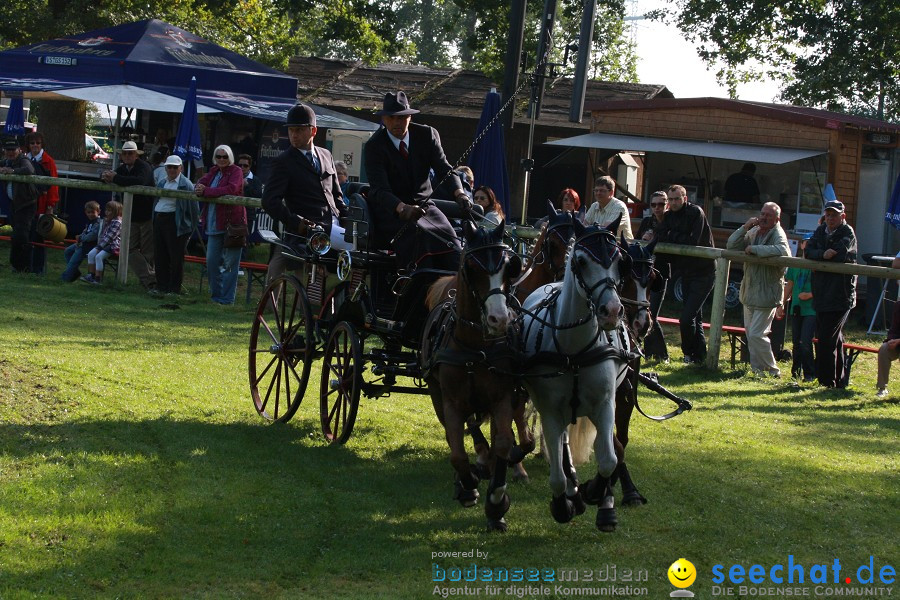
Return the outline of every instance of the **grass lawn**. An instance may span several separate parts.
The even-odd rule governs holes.
[[[875,570],[898,563],[898,429],[900,384],[892,384],[890,398],[874,400],[875,355],[862,355],[854,368],[851,389],[829,391],[785,379],[760,379],[726,365],[719,374],[680,364],[677,344],[671,344],[672,364],[658,366],[661,383],[694,402],[694,410],[660,425],[635,415],[627,463],[649,504],[620,510],[618,532],[601,535],[594,526],[594,508],[568,525],[559,525],[550,518],[546,463],[536,455],[525,460],[532,481],[512,485],[508,533],[486,534],[482,506],[466,510],[451,500],[452,476],[446,445],[427,396],[404,396],[362,401],[355,431],[346,446],[326,447],[318,430],[318,371],[314,368],[306,398],[291,423],[268,425],[256,415],[248,393],[246,352],[253,309],[244,305],[241,288],[234,308],[215,305],[197,291],[197,265],[188,265],[190,295],[174,303],[145,296],[133,283],[125,289],[59,283],[60,258],[52,251],[48,277],[11,275],[5,265],[0,276],[0,598],[355,598],[414,599],[435,597],[434,572],[459,567],[578,570],[582,581],[564,588],[613,585],[583,582],[585,573],[614,575],[616,586],[638,588],[619,597],[664,598],[673,590],[665,571],[680,556],[693,562],[699,575],[691,589],[700,599],[713,597],[713,566],[787,564],[789,555],[804,568],[841,561],[841,580],[874,557]],[[582,597],[545,583],[547,593],[507,593],[508,582],[495,594],[483,583],[470,584],[482,597]],[[874,347],[881,342],[854,330],[849,339]],[[640,583],[623,581],[627,570],[647,573]],[[434,553],[472,552],[479,555],[437,558]],[[578,469],[583,480],[593,475],[590,463]],[[668,408],[647,398],[648,410]],[[734,585],[734,597],[749,597]]]

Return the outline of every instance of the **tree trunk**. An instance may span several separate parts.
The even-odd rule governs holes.
[[[89,161],[85,145],[86,111],[88,102],[82,101],[58,100],[39,100],[39,114],[38,129],[43,135],[45,148],[54,159],[60,160],[84,162]]]

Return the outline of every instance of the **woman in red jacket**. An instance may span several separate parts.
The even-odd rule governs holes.
[[[35,168],[35,175],[54,177],[58,176],[57,168],[54,160],[43,148],[43,137],[41,133],[35,132],[26,135],[26,144],[30,150],[26,156],[31,161]],[[58,186],[38,186],[40,193],[38,200],[37,214],[38,218],[45,213],[53,213],[55,207],[59,200]],[[43,274],[45,270],[45,250],[43,246],[34,245],[32,249],[30,272],[37,274]],[[31,242],[43,243],[44,239],[36,232],[37,218],[33,221],[30,237]]]
[[[212,301],[221,304],[234,304],[241,251],[241,247],[225,248],[224,241],[228,225],[247,225],[246,207],[221,204],[207,204],[201,210],[200,220],[202,229],[207,235],[207,269]],[[195,186],[195,193],[201,197],[212,198],[228,195],[243,196],[243,176],[241,168],[234,164],[234,154],[228,145],[219,145],[214,152],[214,165],[207,174],[203,176]]]

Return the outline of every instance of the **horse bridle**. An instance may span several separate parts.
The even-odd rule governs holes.
[[[565,268],[565,260],[559,265],[554,265],[549,243],[552,235],[557,236],[565,248],[574,232],[574,228],[571,222],[563,222],[548,226],[546,231],[544,242],[539,255],[535,257],[534,265],[547,263],[549,269],[552,276],[555,281],[560,279]],[[543,260],[538,260],[539,256]]]
[[[470,259],[487,274],[492,275],[507,267],[510,263],[510,254],[518,259],[518,255],[513,252],[505,243],[495,243],[464,250],[462,257],[462,265]],[[468,277],[466,268],[461,268],[461,275],[474,299],[479,306],[482,322],[479,324],[464,318],[456,314],[456,318],[462,323],[476,329],[480,329],[484,334],[486,327],[484,320],[484,307],[489,298],[494,295],[502,295],[508,298],[509,294],[508,290],[504,290],[503,286],[491,289],[483,297],[478,291],[476,287],[472,285]],[[491,256],[485,261],[478,254],[490,250],[501,250],[500,258],[495,265],[491,265]]]
[[[618,294],[623,283],[621,273],[618,280],[611,277],[606,277],[596,281],[591,287],[587,283],[575,258],[575,252],[580,248],[585,252],[596,262],[607,268],[611,267],[616,259],[622,260],[624,254],[620,246],[616,243],[614,235],[610,232],[605,230],[587,232],[576,240],[572,248],[570,259],[572,263],[571,267],[576,278],[577,285],[585,292],[588,306],[592,313],[596,314],[599,309],[599,299],[610,288]],[[594,238],[600,238],[602,248],[613,247],[609,253],[598,254],[598,249],[587,243]],[[596,304],[593,299],[594,293],[599,287],[601,291]]]

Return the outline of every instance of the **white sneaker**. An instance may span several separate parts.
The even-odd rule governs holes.
[[[888,396],[888,391],[886,387],[885,387],[878,390],[875,395],[876,398],[883,398]]]
[[[245,276],[245,271],[243,270],[239,270],[238,272],[238,276]]]

